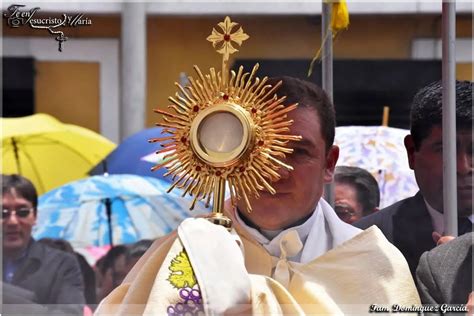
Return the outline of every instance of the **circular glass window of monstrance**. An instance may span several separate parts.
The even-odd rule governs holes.
[[[216,107],[206,109],[197,116],[193,122],[191,129],[191,144],[194,151],[200,159],[207,163],[216,167],[225,167],[230,166],[234,163],[247,152],[251,145],[251,141],[254,136],[252,121],[247,112],[231,104],[224,104]]]

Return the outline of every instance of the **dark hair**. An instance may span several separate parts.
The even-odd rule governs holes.
[[[410,117],[411,124],[410,133],[412,135],[416,151],[420,148],[422,142],[431,132],[432,127],[442,125],[442,85],[441,81],[432,83],[418,91],[414,98],[412,103]],[[456,81],[456,129],[472,129],[472,103],[473,83],[469,81]]]
[[[79,264],[81,272],[83,277],[84,285],[84,295],[86,300],[86,304],[91,306],[97,303],[96,290],[96,278],[95,273],[93,269],[84,257],[84,256],[76,252],[75,255]]]
[[[126,255],[126,262],[130,262],[132,259],[139,258],[144,254],[153,243],[153,240],[145,239],[144,239],[129,245],[128,244]]]
[[[128,248],[124,245],[116,245],[109,249],[109,250],[99,265],[99,262],[96,264],[98,267],[102,275],[106,274],[107,270],[113,267],[114,263],[121,255],[125,255]]]
[[[342,166],[337,166],[335,170],[335,182],[352,186],[355,189],[358,202],[363,208],[363,214],[364,216],[372,213],[377,206],[378,208],[380,201],[380,193],[377,181],[367,170],[358,167]]]
[[[68,241],[62,239],[50,238],[41,238],[38,242],[42,243],[52,248],[58,249],[62,251],[70,253],[74,253],[73,247],[71,245]]]
[[[321,129],[321,133],[326,145],[326,152],[333,145],[335,134],[335,127],[336,123],[334,106],[325,91],[315,84],[313,83],[296,78],[285,76],[280,77],[274,77],[269,79],[267,82],[273,86],[282,80],[282,84],[276,92],[279,97],[286,96],[284,103],[287,106],[295,103],[299,103],[299,107],[314,108],[316,111],[319,118],[319,122]]]
[[[10,194],[13,189],[23,198],[30,202],[34,209],[34,213],[36,216],[38,201],[38,196],[35,187],[32,182],[28,179],[22,176],[17,174],[13,174],[9,175],[1,174],[2,188],[2,195]]]

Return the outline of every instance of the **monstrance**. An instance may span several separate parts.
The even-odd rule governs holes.
[[[276,194],[270,183],[281,178],[277,170],[282,167],[292,171],[292,167],[281,161],[287,154],[291,154],[293,150],[287,147],[288,142],[301,140],[301,136],[289,135],[289,127],[294,121],[287,119],[287,113],[295,109],[297,104],[286,106],[282,104],[286,96],[278,97],[275,93],[282,82],[272,86],[267,83],[268,77],[261,79],[255,76],[259,64],[255,65],[250,73],[244,73],[242,65],[237,72],[228,70],[229,55],[238,51],[233,45],[240,45],[250,37],[227,16],[223,22],[218,23],[219,31],[214,28],[207,38],[222,56],[222,68],[219,73],[212,67],[205,76],[198,67],[194,66],[198,78],[188,77],[190,85],[184,87],[175,82],[179,92],[169,99],[173,113],[156,109],[155,112],[162,114],[164,122],[156,125],[163,127],[163,133],[168,133],[172,136],[151,139],[150,142],[161,142],[162,149],[156,153],[164,155],[165,163],[154,166],[152,171],[165,166],[168,170],[165,176],[172,175],[173,183],[167,192],[175,188],[183,189],[183,197],[187,194],[194,196],[190,209],[194,208],[197,199],[205,200],[207,208],[213,196],[213,211],[209,220],[230,229],[232,220],[223,215],[225,190],[227,185],[229,190],[232,204],[236,206],[237,200],[243,199],[249,212],[252,210],[249,200],[250,195],[259,197],[258,191],[263,190]]]

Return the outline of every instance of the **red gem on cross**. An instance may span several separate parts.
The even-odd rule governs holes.
[[[264,145],[264,141],[260,140],[258,143],[258,146],[263,146]]]
[[[186,143],[187,139],[187,138],[183,136],[184,137],[180,137],[182,138],[180,139],[182,143]]]
[[[200,170],[201,172],[201,167],[200,166],[196,166],[195,170],[199,172]]]
[[[253,108],[252,107],[251,111],[254,115],[257,111],[257,109]]]
[[[195,105],[193,108],[194,113],[195,112],[198,112],[199,110],[199,106]]]
[[[221,172],[220,171],[216,171],[215,175],[216,173],[216,176],[221,176]]]
[[[243,166],[239,168],[239,170],[240,172],[244,172],[246,170],[245,167],[244,168]]]
[[[229,98],[230,97],[226,94],[223,95],[223,100],[227,101]]]
[[[229,34],[225,34],[224,37],[224,41],[228,41],[226,42],[230,41],[230,35]]]

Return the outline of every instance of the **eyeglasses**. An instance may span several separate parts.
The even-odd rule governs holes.
[[[355,211],[345,205],[335,205],[334,209],[339,218],[343,220],[347,220],[354,216],[356,213]]]
[[[21,218],[25,218],[29,216],[29,215],[33,209],[34,208],[30,208],[24,207],[19,209],[13,210],[3,209],[2,212],[2,219],[6,219],[10,217],[12,214],[13,213],[17,216]]]

